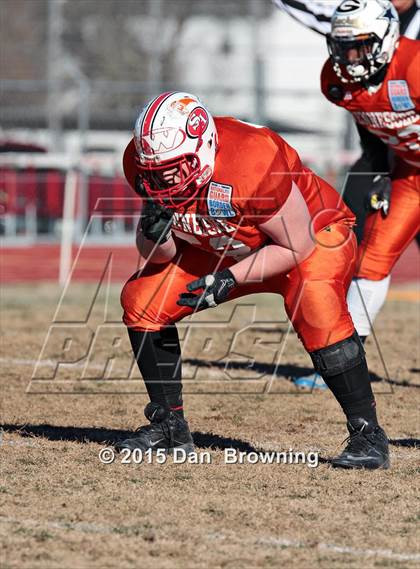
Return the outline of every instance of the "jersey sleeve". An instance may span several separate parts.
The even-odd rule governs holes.
[[[418,44],[414,56],[411,60],[408,66],[407,71],[407,83],[409,88],[409,92],[411,97],[415,104],[417,112],[419,111],[420,105],[420,75],[419,71],[420,67],[420,41],[416,41],[415,43]]]
[[[135,181],[137,173],[136,165],[135,160],[135,155],[136,151],[135,149],[134,140],[132,139],[125,149],[123,157],[123,167],[125,178],[134,191],[135,189]]]
[[[293,179],[288,162],[281,148],[278,147],[270,164],[261,180],[249,197],[247,205],[247,212],[252,219],[252,221],[258,225],[267,221],[280,210],[286,201],[291,191]]]

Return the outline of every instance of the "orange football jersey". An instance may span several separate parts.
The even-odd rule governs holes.
[[[324,65],[321,76],[321,86],[323,94],[333,103],[350,111],[358,124],[362,126],[378,137],[393,149],[395,153],[408,163],[420,168],[420,41],[401,37],[398,46],[390,63],[383,82],[377,87],[372,87],[368,89],[360,83],[342,83],[334,71],[330,58]]]
[[[215,119],[218,136],[218,146],[213,177],[208,186],[187,208],[175,210],[172,231],[179,238],[210,252],[239,257],[263,246],[270,239],[257,227],[277,213],[289,196],[293,181],[299,187],[311,214],[314,233],[337,221],[345,219],[351,224],[355,218],[343,203],[339,195],[330,185],[303,166],[296,151],[278,135],[269,129],[226,117],[219,117]],[[123,161],[125,175],[131,186],[135,187],[136,168],[134,140],[126,148]]]

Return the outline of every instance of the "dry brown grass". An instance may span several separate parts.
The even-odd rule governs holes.
[[[345,472],[332,470],[326,462],[314,470],[303,465],[223,465],[223,448],[232,445],[277,450],[320,450],[322,458],[335,453],[346,434],[340,410],[329,393],[297,394],[292,384],[280,376],[272,385],[270,393],[263,395],[267,377],[255,381],[243,361],[252,353],[269,370],[281,337],[276,331],[288,329],[285,323],[269,324],[275,310],[273,297],[261,297],[257,303],[257,320],[261,320],[258,335],[272,346],[253,347],[250,341],[257,333],[233,334],[243,328],[249,318],[248,307],[231,319],[225,317],[231,309],[225,306],[212,314],[222,324],[207,334],[212,338],[203,349],[203,323],[186,343],[186,376],[192,377],[198,358],[213,362],[223,357],[233,340],[239,381],[227,381],[219,364],[199,368],[195,380],[188,383],[185,403],[198,446],[213,445],[211,465],[147,465],[101,464],[97,453],[107,443],[142,422],[142,410],[146,400],[139,381],[113,383],[85,381],[80,389],[80,369],[59,371],[62,384],[31,382],[32,366],[21,361],[37,358],[59,297],[55,286],[4,288],[3,292],[2,422],[5,426],[1,448],[1,567],[46,568],[168,568],[245,567],[342,568],[413,567],[420,562],[408,557],[419,552],[419,450],[411,446],[392,446],[392,470],[381,472]],[[392,378],[419,385],[417,340],[419,305],[400,298],[387,304],[377,323],[380,344]],[[379,415],[391,439],[406,440],[418,437],[419,388],[376,383]],[[310,361],[293,335],[289,336],[281,363],[306,368]],[[62,309],[63,318],[75,318],[89,295],[90,287],[76,287]],[[379,354],[371,341],[368,347],[372,369],[383,376]],[[108,319],[120,319],[116,288],[112,289]],[[123,367],[130,351],[124,342],[115,369]],[[99,364],[109,348],[98,345],[94,361]],[[92,328],[101,317],[99,309],[89,322]],[[137,394],[125,396],[126,385]],[[254,298],[242,300],[242,304],[252,305]],[[351,549],[335,550],[332,546]]]

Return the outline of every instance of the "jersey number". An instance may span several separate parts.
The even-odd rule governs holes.
[[[250,247],[239,240],[233,239],[227,236],[222,235],[220,236],[209,238],[209,245],[216,251],[224,251],[228,247],[230,248],[225,251],[225,256],[232,256],[246,254],[251,251]],[[201,242],[194,235],[174,230],[174,232],[178,238],[182,239],[193,245],[201,245]]]
[[[383,142],[397,150],[405,152],[414,151],[418,151],[420,148],[420,125],[415,124],[401,129],[392,134],[387,134],[386,132],[379,130],[371,129],[371,132],[380,138]]]

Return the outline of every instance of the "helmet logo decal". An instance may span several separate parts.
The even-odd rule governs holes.
[[[176,111],[182,114],[188,114],[188,110],[187,108],[190,103],[196,103],[196,102],[193,98],[189,97],[186,96],[170,103],[169,108],[170,111]]]
[[[142,153],[149,155],[156,154],[162,154],[173,150],[182,145],[186,137],[185,132],[179,128],[164,128],[160,129],[155,129],[150,133],[141,137],[141,141]]]
[[[384,6],[384,13],[381,15],[379,19],[391,20],[395,22],[399,22],[399,19],[396,13],[392,10],[390,6]]]
[[[338,7],[336,11],[337,14],[347,14],[347,13],[359,11],[363,6],[362,2],[364,1],[362,0],[344,0]]]
[[[194,138],[198,138],[203,135],[207,128],[209,123],[209,119],[207,111],[202,107],[198,107],[190,113],[188,118],[186,127],[187,133],[190,137]]]

